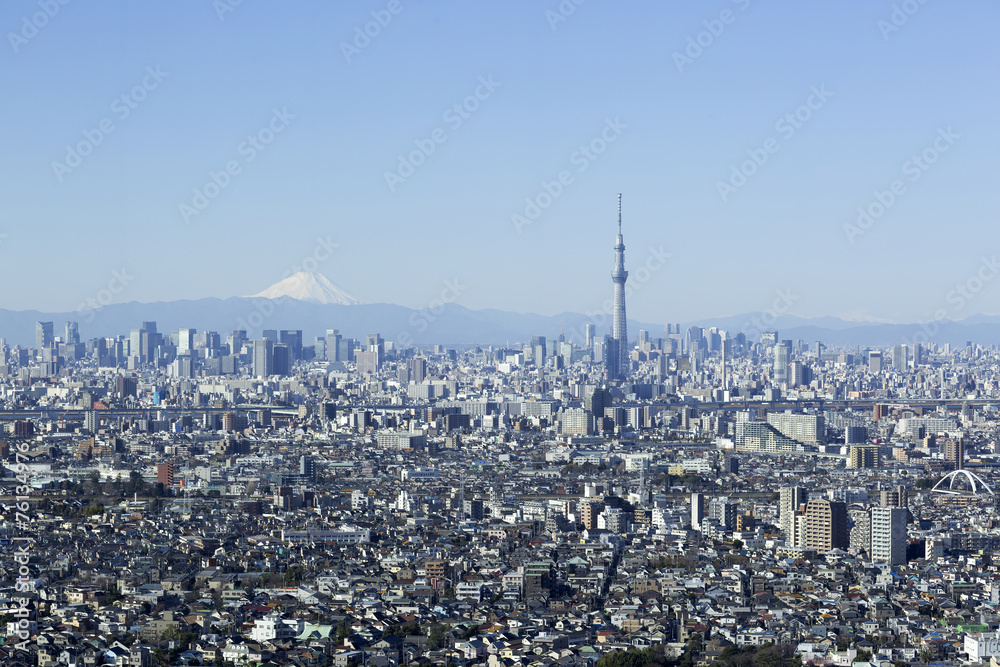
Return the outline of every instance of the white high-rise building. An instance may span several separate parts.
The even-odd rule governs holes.
[[[904,507],[890,507],[876,506],[871,509],[871,558],[873,562],[895,565],[906,564],[907,539],[906,524],[908,510]]]
[[[806,489],[799,487],[782,487],[779,491],[779,516],[780,528],[790,542],[795,531],[794,516],[799,507],[807,502],[807,494]]]
[[[789,380],[789,366],[790,348],[785,343],[781,343],[774,346],[773,379],[775,386],[787,385]]]
[[[894,345],[891,349],[891,361],[893,370],[899,372],[904,372],[907,368],[908,355],[907,354],[907,347],[904,345]]]
[[[767,422],[773,426],[783,435],[805,444],[816,445],[826,444],[826,432],[825,417],[821,414],[795,414],[787,412],[784,413],[768,413]]]
[[[194,347],[194,336],[196,329],[184,328],[178,331],[177,355],[180,356],[192,354]]]
[[[691,493],[691,526],[693,530],[701,530],[702,524],[706,517],[706,505],[704,495],[700,493]]]

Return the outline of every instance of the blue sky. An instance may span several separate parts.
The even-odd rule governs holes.
[[[626,259],[633,276],[628,315],[644,321],[683,321],[766,309],[784,289],[795,295],[790,314],[912,321],[998,312],[999,283],[980,268],[996,249],[999,42],[994,38],[1000,7],[988,1],[705,2],[562,2],[484,2],[409,0],[358,2],[187,0],[158,3],[6,0],[0,7],[0,74],[4,80],[0,229],[0,308],[68,311],[114,284],[116,301],[151,301],[254,294],[299,267],[314,268],[366,301],[425,307],[457,283],[462,306],[544,313],[597,311],[610,295],[617,193],[623,193]],[[948,296],[971,279],[976,290],[957,308]],[[881,215],[858,227],[858,207],[876,212],[891,198]],[[434,148],[415,155],[412,174],[399,164],[421,145]],[[511,217],[533,212],[525,199],[545,205],[532,220]],[[934,163],[913,166],[924,152]]]

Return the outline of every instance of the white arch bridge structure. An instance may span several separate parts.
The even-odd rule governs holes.
[[[930,490],[934,493],[956,496],[963,495],[983,495],[996,496],[991,487],[979,476],[966,469],[958,469],[947,474]],[[959,488],[955,488],[956,481],[959,481]]]

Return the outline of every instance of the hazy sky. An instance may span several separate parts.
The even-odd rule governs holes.
[[[444,294],[465,306],[544,313],[596,311],[611,294],[617,193],[622,192],[631,317],[646,321],[681,321],[766,309],[790,289],[789,313],[923,321],[944,309],[953,318],[998,311],[997,248],[1000,41],[996,37],[1000,7],[991,1],[689,2],[525,2],[178,0],[162,3],[5,0],[0,7],[3,124],[0,185],[0,308],[70,310],[94,295],[113,292],[117,301],[154,301],[254,294],[299,267],[314,268],[361,299],[422,308]],[[858,224],[859,206],[877,215]]]

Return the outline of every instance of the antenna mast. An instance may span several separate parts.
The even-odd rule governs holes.
[[[618,232],[621,236],[621,213],[622,209],[621,204],[621,200],[622,196],[621,193],[618,193]]]

